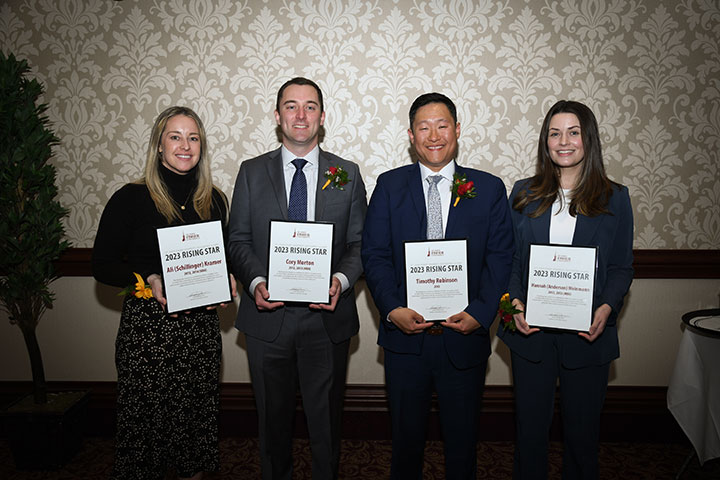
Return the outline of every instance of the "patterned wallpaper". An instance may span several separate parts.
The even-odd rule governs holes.
[[[277,87],[291,76],[304,75],[317,80],[326,95],[326,126],[322,147],[360,164],[370,194],[379,173],[408,162],[407,110],[414,97],[426,91],[440,91],[455,99],[462,128],[459,163],[497,173],[510,189],[514,181],[532,174],[539,127],[545,111],[558,99],[567,98],[588,103],[599,118],[609,176],[629,186],[636,220],[635,248],[719,249],[720,241],[720,2],[713,0],[0,0],[0,45],[3,51],[29,60],[34,75],[45,84],[50,120],[63,143],[55,150],[61,201],[71,212],[66,222],[67,235],[75,247],[91,247],[105,201],[118,187],[141,176],[150,126],[158,112],[172,104],[186,104],[197,110],[207,125],[216,183],[230,196],[239,163],[278,146],[272,115]]]

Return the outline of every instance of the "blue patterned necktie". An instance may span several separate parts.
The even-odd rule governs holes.
[[[440,175],[427,176],[427,180],[429,184],[428,198],[427,229],[427,240],[443,239],[442,211],[440,194],[437,185],[442,178]]]
[[[307,219],[307,189],[306,178],[302,169],[308,162],[304,159],[296,158],[292,162],[296,169],[292,179],[288,207],[288,220],[294,220],[303,221]]]

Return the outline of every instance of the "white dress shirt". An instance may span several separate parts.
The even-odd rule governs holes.
[[[569,210],[570,198],[569,200],[570,189],[560,189],[558,196],[552,206],[549,236],[550,243],[557,244],[571,245],[572,243],[577,217],[570,215]]]
[[[303,157],[298,157],[291,152],[283,145],[281,148],[281,154],[285,184],[286,196],[286,201],[289,202],[292,179],[297,169],[292,162],[297,158],[304,158],[307,162],[302,170],[306,178],[307,194],[307,221],[315,221],[315,204],[319,171],[319,146],[317,145]],[[341,272],[336,272],[332,274],[341,282],[341,291],[344,292],[350,287],[349,280],[346,275]],[[249,287],[249,291],[254,293],[258,284],[262,282],[267,282],[267,278],[258,275],[251,283]]]
[[[455,171],[455,162],[451,161],[437,173],[433,171],[421,163],[419,164],[425,201],[426,214],[427,214],[428,196],[430,185],[427,180],[428,176],[439,175],[443,178],[437,184],[438,190],[440,195],[441,203],[442,218],[443,238],[445,234],[449,212],[452,199],[452,190],[453,178]]]
[[[307,221],[315,221],[315,203],[318,178],[318,171],[319,147],[316,145],[305,157],[297,157],[283,145],[281,148],[281,154],[282,158],[287,202],[289,203],[291,185],[296,169],[292,161],[298,158],[304,158],[307,162],[302,170],[305,176],[307,185]]]
[[[439,175],[443,178],[437,184],[439,195],[440,193],[442,218],[443,236],[444,238],[446,229],[450,206],[452,199],[452,188],[453,178],[455,171],[455,162],[452,161],[438,172],[433,171],[421,163],[419,163],[425,203],[426,216],[428,205],[428,196],[430,185],[426,178],[433,175]],[[388,314],[386,321],[392,323]]]

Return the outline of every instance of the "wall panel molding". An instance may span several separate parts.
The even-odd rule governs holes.
[[[683,433],[666,407],[667,387],[629,386],[609,386],[602,418],[601,437],[604,441],[655,442],[686,442]],[[384,385],[352,384],[346,387],[343,423],[343,438],[390,439],[390,424]],[[257,418],[251,383],[223,383],[221,387],[221,412],[220,427],[222,436],[252,437],[257,435]],[[514,439],[514,412],[512,386],[485,386],[480,423],[480,439],[488,441],[510,441]],[[76,390],[91,390],[88,415],[88,434],[104,436],[114,434],[116,392],[116,382],[49,382],[49,391]],[[32,390],[31,382],[14,382],[0,382],[0,409]],[[434,400],[429,422],[428,438],[439,439],[440,435],[437,404]],[[294,436],[307,437],[300,398],[298,398]],[[557,413],[550,435],[555,439],[560,439],[561,431]]]
[[[676,278],[680,279],[703,278],[720,278],[720,250],[634,250],[634,258],[635,278]]]

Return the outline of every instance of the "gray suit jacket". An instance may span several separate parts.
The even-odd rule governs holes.
[[[285,315],[290,309],[308,307],[286,306],[271,312],[262,312],[257,309],[252,295],[248,288],[253,279],[259,276],[267,277],[270,220],[287,220],[287,199],[281,152],[280,148],[241,163],[234,189],[229,224],[229,251],[231,267],[236,279],[244,286],[235,327],[248,335],[267,341],[273,341],[279,333]],[[357,165],[320,149],[318,179],[315,202],[315,220],[335,223],[332,262],[332,272],[342,272],[349,280],[350,286],[340,297],[334,312],[323,311],[316,313],[322,316],[328,335],[333,342],[338,343],[348,339],[357,333],[359,325],[353,285],[362,273],[360,254],[362,232],[367,205],[365,186]],[[324,172],[331,166],[341,166],[348,174],[350,181],[343,190],[322,187],[325,182]]]

